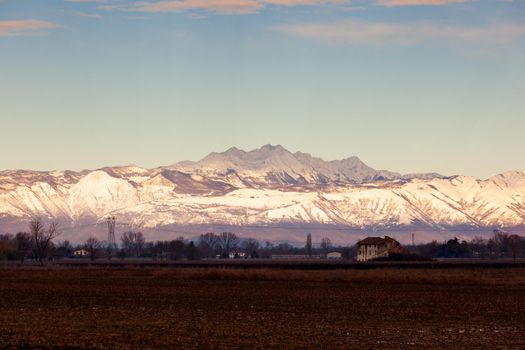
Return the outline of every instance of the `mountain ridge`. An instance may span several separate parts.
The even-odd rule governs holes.
[[[185,161],[173,164],[169,168],[185,171],[220,175],[232,170],[245,173],[248,177],[251,172],[258,172],[269,173],[278,178],[279,173],[285,173],[300,182],[314,182],[320,184],[327,182],[358,183],[365,181],[403,179],[425,177],[423,178],[444,177],[438,173],[424,174],[415,174],[404,175],[386,170],[376,170],[363,163],[357,156],[353,156],[339,160],[325,161],[321,158],[302,152],[293,153],[278,145],[268,144],[251,151],[244,151],[233,147],[221,153],[213,152],[197,162]]]
[[[64,221],[74,226],[84,222],[101,223],[107,215],[113,215],[130,225],[154,230],[173,225],[230,225],[235,227],[289,225],[336,226],[359,230],[395,230],[413,227],[424,227],[438,231],[457,228],[517,227],[525,223],[525,173],[521,171],[510,171],[482,180],[469,176],[456,175],[447,177],[437,174],[404,175],[386,170],[374,170],[356,157],[328,162],[301,152],[292,153],[280,146],[267,145],[249,152],[233,148],[221,153],[212,153],[197,162],[179,162],[170,166],[148,169],[135,166],[104,167],[96,170],[72,171],[0,171],[0,231],[8,229],[13,221],[26,221],[36,216]]]

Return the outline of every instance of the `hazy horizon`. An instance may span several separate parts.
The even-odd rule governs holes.
[[[49,169],[31,169],[27,168],[9,169],[0,169],[0,171],[14,171],[18,170],[31,171],[41,171],[45,172],[60,171],[74,171],[78,172],[83,171],[92,171],[109,167],[128,167],[135,166],[140,168],[151,169],[169,166],[180,162],[189,161],[196,162],[201,160],[211,153],[222,153],[227,151],[231,148],[236,148],[246,152],[254,151],[266,145],[260,145],[262,146],[252,149],[243,149],[236,146],[232,146],[220,151],[211,151],[197,159],[182,159],[171,162],[150,167],[145,167],[135,163],[123,164],[108,164],[93,168],[79,168]],[[459,173],[453,174],[446,174],[431,170],[418,172],[410,171],[403,172],[395,169],[387,169],[371,165],[367,161],[356,155],[350,155],[346,157],[335,159],[326,159],[315,154],[308,153],[314,157],[320,158],[325,161],[340,160],[352,157],[357,157],[365,164],[377,170],[384,170],[401,173],[402,174],[429,173],[438,173],[444,176],[454,176],[458,175],[469,176],[477,176],[470,174]],[[481,180],[483,180],[505,173],[509,171],[524,171],[521,169],[508,169],[503,171],[493,174],[483,178],[481,177],[476,177]],[[281,146],[293,154],[298,152],[309,153],[299,150],[293,151],[281,145],[267,144],[273,146]]]

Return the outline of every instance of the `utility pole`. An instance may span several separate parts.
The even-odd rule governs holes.
[[[412,246],[414,247],[415,246],[414,233],[412,233]]]

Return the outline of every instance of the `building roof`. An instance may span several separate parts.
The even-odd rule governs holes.
[[[385,241],[385,239],[380,237],[368,237],[362,240],[357,243],[359,245],[379,245],[384,243]]]

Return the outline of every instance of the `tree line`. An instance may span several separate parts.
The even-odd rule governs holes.
[[[0,235],[0,258],[6,258],[9,260],[19,260],[23,263],[25,259],[29,257],[43,265],[45,260],[49,255],[49,253],[53,246],[53,240],[60,235],[57,222],[52,222],[46,227],[40,219],[34,219],[29,224],[29,232],[20,232],[13,236],[8,234]]]
[[[492,237],[488,238],[476,237],[470,241],[461,240],[456,237],[441,243],[436,241],[407,247],[410,252],[428,258],[479,258],[486,259],[509,258],[517,259],[518,258],[525,258],[525,237],[509,233],[496,228],[493,232]]]
[[[73,246],[69,241],[53,242],[59,235],[58,223],[52,222],[47,226],[39,219],[35,219],[30,222],[28,232],[20,232],[15,235],[7,234],[0,234],[0,260],[18,260],[22,263],[27,259],[38,261],[42,266],[47,259],[75,258],[75,251],[84,251],[86,257],[93,260],[101,258],[148,258],[158,260],[177,260],[184,259],[191,260],[217,258],[268,258],[276,254],[288,254],[317,255],[326,254],[328,250],[339,251],[350,260],[353,250],[347,247],[333,247],[331,241],[326,237],[321,240],[318,248],[313,247],[311,235],[307,235],[307,241],[305,247],[297,247],[286,243],[274,244],[268,241],[262,243],[253,238],[242,238],[231,232],[222,232],[217,234],[212,232],[201,234],[195,241],[187,240],[182,237],[171,240],[147,241],[142,232],[129,231],[122,234],[119,245],[112,246],[94,237],[89,237],[84,243]]]
[[[341,253],[343,259],[352,260],[356,257],[357,246],[333,246],[329,238],[324,238],[314,247],[311,235],[307,234],[305,246],[296,246],[286,243],[275,244],[269,241],[261,242],[253,238],[242,238],[231,232],[214,233],[210,232],[201,235],[193,241],[181,237],[171,240],[148,241],[141,232],[129,231],[122,234],[118,245],[112,246],[94,237],[89,237],[84,243],[74,246],[69,241],[53,242],[60,235],[59,226],[55,221],[46,225],[39,219],[35,219],[30,222],[28,232],[20,232],[14,235],[8,234],[0,234],[0,260],[17,260],[22,263],[28,258],[43,265],[47,259],[74,257],[74,252],[80,250],[87,252],[87,257],[93,260],[100,258],[146,258],[158,260],[191,260],[217,258],[269,258],[273,255],[290,255],[323,256],[332,251]],[[468,241],[456,238],[441,242],[436,241],[405,247],[410,254],[426,258],[482,258],[486,259],[507,258],[525,258],[525,238],[496,229],[489,239],[478,237]]]

